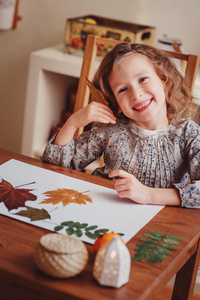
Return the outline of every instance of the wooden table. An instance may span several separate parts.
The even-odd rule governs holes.
[[[84,271],[76,277],[68,279],[55,279],[47,276],[38,270],[33,260],[33,254],[35,247],[39,241],[40,237],[49,231],[0,215],[0,300],[33,300],[89,299],[94,300],[105,299],[116,299],[123,300],[128,299],[141,300],[148,299],[152,300],[174,275],[177,273],[174,289],[174,294],[173,299],[192,299],[193,290],[197,273],[200,251],[198,251],[200,234],[200,210],[171,207],[165,207],[143,228],[126,244],[132,256],[134,255],[134,248],[140,238],[150,230],[166,233],[170,230],[172,235],[182,238],[183,240],[176,250],[162,262],[154,265],[144,262],[140,262],[132,261],[130,279],[127,284],[117,289],[100,286],[92,276],[93,265],[95,256],[92,245],[86,244],[89,254],[89,261]],[[74,177],[112,188],[111,182],[94,176],[57,166],[48,164],[38,160],[2,150],[0,150],[0,164],[1,164],[13,158],[28,163]]]

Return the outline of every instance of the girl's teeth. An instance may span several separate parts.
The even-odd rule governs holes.
[[[134,109],[139,110],[146,106],[150,103],[150,99],[149,101],[140,106]]]

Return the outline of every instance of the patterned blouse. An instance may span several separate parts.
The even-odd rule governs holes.
[[[183,123],[178,127],[171,125],[162,130],[155,131],[151,131],[140,128],[132,120],[117,120],[116,124],[106,124],[94,123],[90,131],[86,131],[63,147],[52,144],[55,136],[50,140],[45,149],[43,156],[43,160],[51,163],[82,171],[85,167],[98,158],[104,153],[104,158],[105,166],[94,170],[93,175],[99,176],[109,179],[108,174],[111,170],[122,169],[134,175],[140,182],[149,187],[164,188],[178,188],[181,199],[181,206],[191,208],[200,208],[200,126],[192,121],[187,121]]]

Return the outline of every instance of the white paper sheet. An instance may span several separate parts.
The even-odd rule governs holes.
[[[143,227],[163,208],[163,206],[145,205],[136,204],[128,199],[120,199],[115,190],[107,188],[90,183],[61,174],[41,168],[12,159],[0,166],[0,180],[3,178],[15,187],[32,182],[36,183],[28,185],[18,188],[34,189],[30,192],[37,196],[36,201],[26,201],[25,205],[34,208],[45,209],[51,215],[51,219],[32,221],[29,218],[14,214],[20,211],[26,210],[26,207],[21,207],[9,211],[3,202],[0,203],[0,213],[7,216],[20,220],[27,223],[54,231],[54,227],[65,221],[71,221],[83,223],[87,223],[88,226],[97,225],[97,229],[105,228],[115,232],[119,232],[124,234],[123,238],[126,243]],[[81,204],[71,203],[63,207],[62,202],[56,205],[50,204],[41,204],[39,203],[48,197],[42,193],[49,191],[55,190],[59,188],[73,189],[81,193],[88,191],[86,194],[92,198],[93,203],[87,202],[87,205]],[[88,238],[85,234],[85,229],[82,229],[83,235],[78,238],[87,243],[93,244],[95,240]],[[66,226],[58,233],[66,234]]]

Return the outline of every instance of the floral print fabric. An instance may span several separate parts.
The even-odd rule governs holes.
[[[184,122],[181,126],[177,127],[170,125],[166,129],[155,131],[151,131],[140,128],[132,120],[117,120],[115,125],[106,125],[98,123],[94,123],[90,131],[86,131],[68,144],[63,147],[51,144],[55,137],[52,138],[47,145],[43,155],[43,160],[55,164],[82,171],[88,165],[99,157],[104,154],[105,167],[95,169],[93,175],[99,176],[109,179],[108,174],[111,170],[122,169],[134,175],[140,182],[149,187],[164,188],[178,188],[181,199],[181,206],[192,208],[200,208],[200,128],[195,122],[191,121]]]

